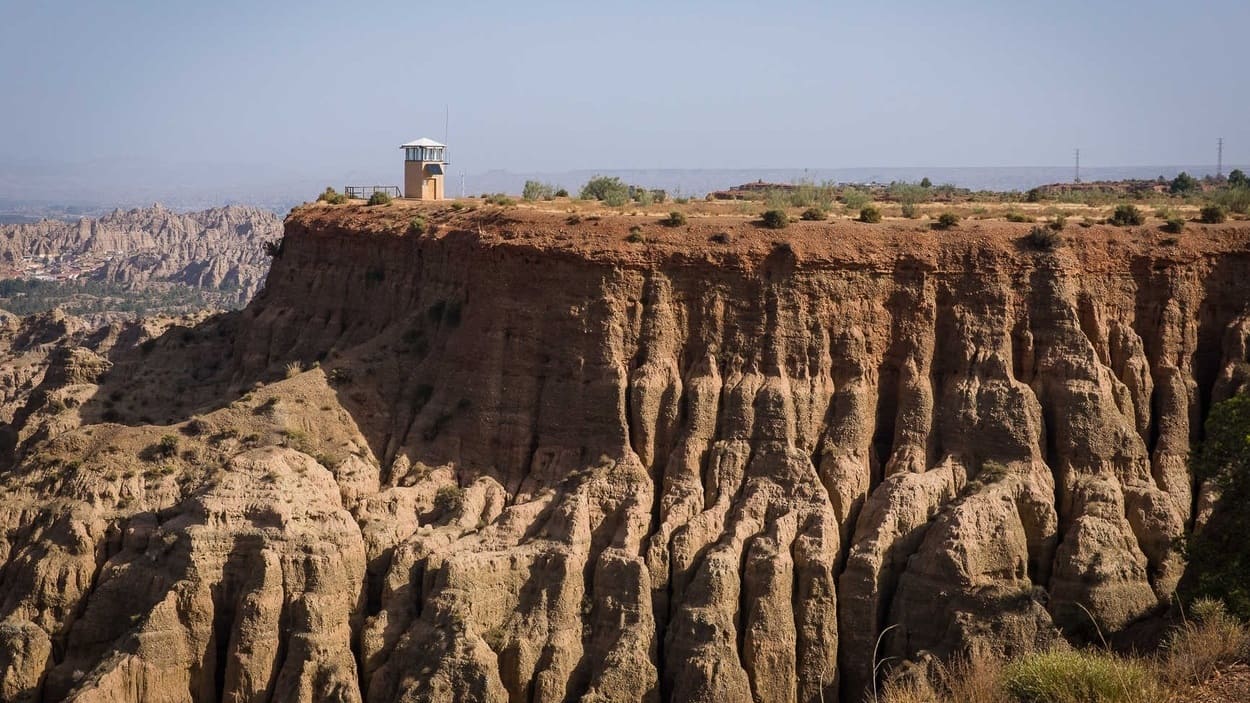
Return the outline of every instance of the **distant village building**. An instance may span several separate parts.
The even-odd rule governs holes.
[[[423,138],[401,145],[405,153],[403,197],[408,198],[426,200],[444,200],[444,179],[446,162],[446,145],[427,138]]]

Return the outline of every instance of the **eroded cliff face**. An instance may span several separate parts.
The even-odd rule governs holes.
[[[1057,252],[1036,252],[1023,243],[1027,227],[970,224],[944,235],[906,225],[796,225],[778,235],[710,217],[678,230],[651,227],[646,245],[623,242],[630,217],[575,223],[533,212],[425,210],[427,232],[408,232],[412,209],[308,207],[294,215],[264,291],[246,311],[162,336],[154,350],[120,341],[99,352],[112,365],[85,381],[76,416],[19,442],[0,497],[0,698],[7,700],[159,700],[858,701],[878,657],[944,656],[974,645],[1019,652],[1092,630],[1121,634],[1167,606],[1185,564],[1172,545],[1202,517],[1211,499],[1186,469],[1208,404],[1246,385],[1250,342],[1250,227],[1192,228],[1179,245],[1161,244],[1153,230],[1077,229]],[[182,353],[229,359],[191,384],[181,407],[165,396]],[[95,424],[100,403],[122,390],[131,404],[110,406],[120,424]]]

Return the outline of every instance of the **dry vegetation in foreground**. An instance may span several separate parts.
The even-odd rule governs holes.
[[[921,675],[909,669],[885,683],[881,703],[1159,703],[1165,701],[1188,701],[1192,687],[1208,682],[1223,668],[1250,661],[1250,628],[1230,614],[1219,600],[1201,599],[1195,601],[1186,621],[1172,632],[1161,651],[1151,656],[1121,656],[1103,650],[1081,649],[1055,649],[1005,661],[982,651],[947,662],[932,662]]]

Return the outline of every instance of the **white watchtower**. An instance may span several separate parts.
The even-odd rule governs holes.
[[[446,145],[427,138],[423,138],[403,144],[400,148],[405,151],[404,181],[403,197],[424,200],[440,200],[444,198],[444,178],[446,162]]]

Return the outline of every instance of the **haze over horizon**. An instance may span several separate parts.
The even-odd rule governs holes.
[[[10,109],[0,113],[0,199],[61,182],[74,192],[164,187],[201,194],[319,183],[398,181],[401,142],[421,136],[444,138],[444,111],[449,105],[452,175],[628,169],[831,169],[852,167],[1065,166],[1078,145],[1087,167],[1215,162],[1215,138],[1225,137],[1225,165],[1250,162],[1250,104],[1235,60],[1250,6],[1229,0],[1193,3],[1065,2],[1023,7],[984,2],[898,3],[888,6],[796,2],[770,8],[744,2],[632,3],[610,9],[551,2],[424,6],[383,0],[347,11],[335,3],[127,3],[124,7],[81,2],[3,3],[0,60],[16,69],[0,73],[0,91]]]

